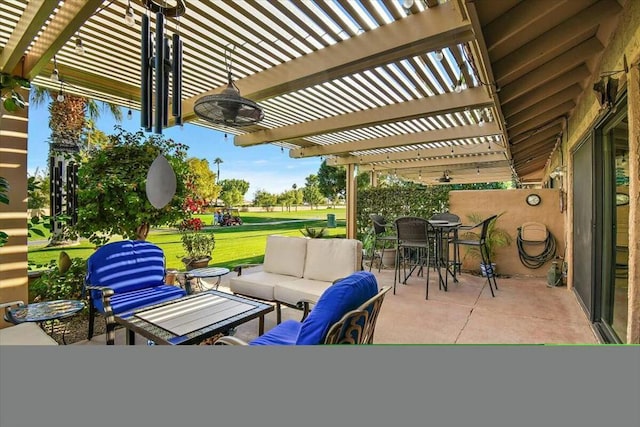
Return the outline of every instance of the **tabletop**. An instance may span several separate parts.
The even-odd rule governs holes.
[[[175,345],[195,344],[213,336],[256,318],[261,317],[275,309],[272,305],[258,301],[219,291],[211,290],[138,310],[133,313],[115,317],[116,322],[158,344]]]
[[[454,222],[443,220],[428,220],[428,221],[432,226],[442,228],[448,228],[457,227],[461,225],[462,225],[462,223],[458,221]]]
[[[206,267],[204,268],[199,268],[190,270],[185,272],[186,276],[193,278],[206,278],[217,277],[222,276],[229,273],[231,271],[227,268],[219,267]]]
[[[27,322],[42,322],[55,319],[60,319],[68,317],[82,310],[85,306],[85,302],[80,300],[55,300],[36,303],[32,303],[27,305],[18,307],[7,311],[7,320],[15,324]]]

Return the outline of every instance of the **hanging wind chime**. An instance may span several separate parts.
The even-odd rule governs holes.
[[[152,129],[156,134],[161,134],[164,127],[168,126],[169,110],[169,83],[171,79],[172,100],[171,111],[177,125],[182,125],[181,81],[182,77],[182,42],[178,33],[172,35],[170,45],[169,38],[164,36],[165,17],[180,17],[186,12],[185,2],[178,0],[175,7],[164,7],[151,0],[145,0],[145,7],[156,14],[156,32],[153,38],[150,28],[149,16],[142,14],[141,72],[141,127],[149,133]],[[155,94],[155,110],[152,102]]]

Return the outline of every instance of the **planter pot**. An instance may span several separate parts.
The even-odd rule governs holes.
[[[396,249],[390,249],[386,248],[382,250],[382,262],[383,266],[393,268],[395,267]]]
[[[483,277],[487,277],[487,273],[489,273],[489,277],[493,277],[493,276],[497,275],[496,269],[496,265],[495,263],[491,263],[491,265],[488,269],[486,264],[481,263],[480,265],[481,273]]]
[[[209,263],[212,258],[209,256],[201,258],[183,258],[182,260],[185,265],[186,270],[189,271],[193,269],[207,267]]]

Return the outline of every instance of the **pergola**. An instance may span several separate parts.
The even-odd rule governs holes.
[[[394,0],[206,1],[186,0],[186,14],[166,19],[165,35],[179,34],[183,42],[182,111],[184,121],[234,135],[234,144],[241,147],[275,143],[295,158],[321,156],[331,165],[344,165],[349,178],[357,171],[369,171],[374,184],[380,173],[426,184],[440,184],[445,173],[453,184],[515,180],[523,187],[549,186],[557,165],[566,172],[566,224],[571,224],[575,216],[573,198],[576,193],[593,194],[592,180],[576,181],[571,157],[585,136],[597,127],[599,118],[615,109],[598,102],[594,82],[620,80],[628,104],[621,134],[629,147],[629,195],[638,194],[637,163],[638,137],[638,7],[634,0]],[[147,13],[155,30],[155,15],[146,11],[146,2],[174,7],[178,0],[3,0],[0,4],[0,72],[25,78],[36,85],[140,109],[141,93],[141,16]],[[12,178],[12,204],[0,216],[16,238],[4,248],[0,272],[7,272],[2,286],[24,292],[26,264],[26,183],[19,182],[26,173],[26,142],[28,111],[9,115],[3,113],[0,129],[0,169]],[[206,122],[194,114],[194,105],[202,96],[220,93],[227,86],[228,57],[232,60],[233,79],[242,96],[258,103],[265,111],[265,119],[249,127],[230,127]],[[629,247],[629,342],[638,342],[640,300],[636,246]],[[347,179],[347,236],[355,237],[355,179]],[[630,197],[628,242],[638,242],[638,198]],[[568,255],[579,240],[567,225]],[[62,84],[50,81],[55,61]],[[128,8],[133,8],[134,26],[124,23]],[[76,53],[77,40],[81,40],[85,54]]]
[[[623,0],[441,1],[358,1],[186,1],[187,11],[182,17],[166,19],[165,33],[179,33],[183,41],[183,120],[235,135],[234,144],[243,147],[271,143],[287,148],[291,157],[325,156],[329,165],[346,165],[428,184],[438,184],[446,169],[454,183],[490,182],[515,179],[524,185],[541,183],[543,172],[579,97],[592,95],[593,71],[619,13]],[[111,0],[44,1],[8,0],[0,3],[0,71],[26,77],[37,85],[58,90],[60,85],[50,82],[55,57],[64,91],[135,108],[140,106],[140,15],[147,12],[143,1]],[[193,103],[204,94],[219,93],[226,85],[225,54],[232,50],[234,80],[242,95],[261,104],[267,117],[258,124],[240,129],[212,124],[195,117]],[[130,4],[135,12],[135,25],[127,26],[123,19]],[[75,53],[77,39],[82,39],[84,54]],[[150,13],[152,29],[156,16]]]

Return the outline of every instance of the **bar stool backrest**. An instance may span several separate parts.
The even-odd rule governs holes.
[[[418,217],[399,217],[395,221],[398,239],[401,242],[426,242],[428,241],[430,225],[426,219]]]
[[[385,233],[387,222],[383,216],[376,214],[370,214],[370,218],[372,222],[374,229],[375,234],[378,235]]]

